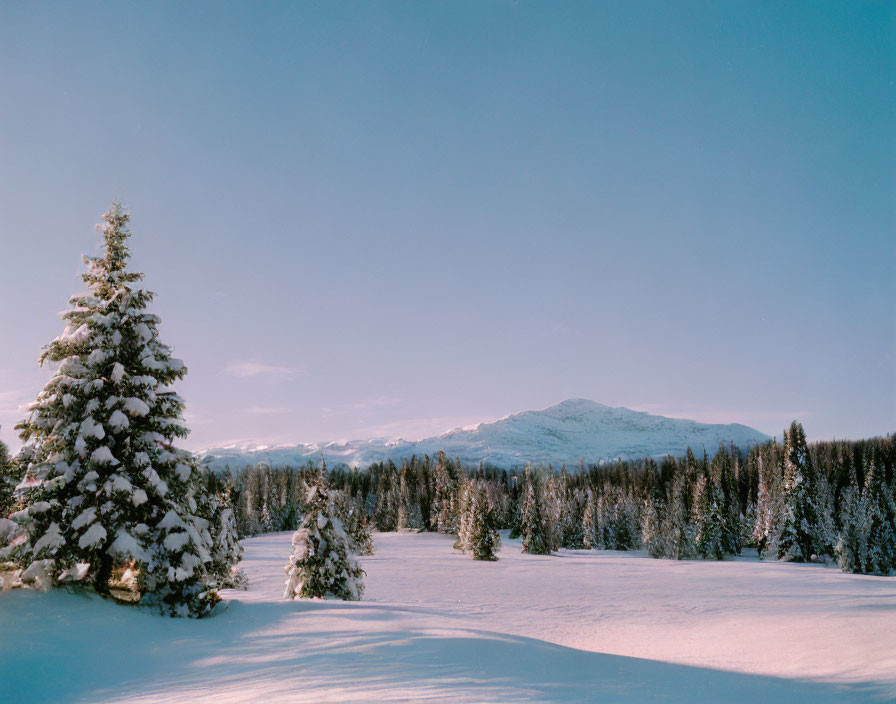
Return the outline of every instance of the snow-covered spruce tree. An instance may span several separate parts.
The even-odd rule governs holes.
[[[597,499],[596,505],[595,520],[597,544],[597,549],[608,550],[615,549],[616,543],[616,539],[614,533],[614,528],[615,522],[613,518],[615,510],[615,501],[611,499],[610,492],[616,492],[611,486],[603,486],[601,492]]]
[[[521,534],[522,516],[522,507],[524,499],[524,495],[521,490],[517,487],[518,477],[514,475],[513,479],[514,483],[514,490],[509,502],[508,513],[508,522],[510,530],[509,538],[513,540],[519,538]]]
[[[585,506],[585,496],[583,491],[572,487],[570,479],[564,467],[561,471],[559,528],[560,540],[560,546],[567,549],[584,549],[583,517]]]
[[[667,545],[669,536],[663,531],[664,525],[662,518],[666,511],[666,504],[660,497],[650,496],[644,500],[641,521],[641,534],[642,548],[647,550],[651,557],[658,558],[665,558],[669,556],[670,550]]]
[[[884,466],[876,452],[869,457],[865,478],[865,491],[868,510],[868,544],[869,542],[867,573],[889,575],[892,570],[896,570],[896,497],[893,490],[885,481]]]
[[[740,554],[741,546],[740,542],[741,512],[735,484],[735,471],[734,466],[738,461],[733,447],[729,449],[722,442],[713,458],[710,467],[710,473],[715,489],[714,496],[722,521],[722,552],[729,554]]]
[[[357,510],[357,519],[349,533],[351,540],[353,550],[357,555],[364,556],[374,555],[374,541],[368,515],[360,506]]]
[[[0,591],[17,582],[18,578],[15,563],[9,561],[9,557],[16,549],[16,543],[24,536],[21,527],[6,518],[15,508],[14,489],[18,481],[17,473],[15,469],[16,464],[9,455],[7,446],[0,440]]]
[[[559,483],[555,476],[551,467],[549,466],[546,479],[542,485],[541,500],[541,509],[544,522],[544,530],[549,551],[554,552],[560,548],[561,533],[560,528],[561,506],[561,491]]]
[[[261,533],[265,534],[270,533],[275,531],[274,523],[267,501],[264,501],[261,510],[259,521],[259,528]]]
[[[408,476],[409,471],[407,461],[403,461],[399,482],[399,501],[397,515],[397,531],[417,531],[422,530],[423,524],[421,508],[416,492],[412,490]]]
[[[6,517],[13,508],[13,493],[15,485],[18,483],[15,471],[15,464],[9,454],[8,447],[0,440],[0,518]]]
[[[467,552],[470,548],[470,539],[472,522],[474,481],[461,476],[461,485],[458,492],[458,516],[457,521],[458,525],[457,534],[457,539],[452,548]]]
[[[833,487],[823,472],[816,470],[815,487],[812,499],[816,517],[816,522],[812,528],[812,533],[814,549],[817,556],[833,556],[838,533],[835,516],[836,512],[834,505]]]
[[[844,491],[841,500],[840,519],[841,529],[835,547],[835,554],[838,564],[843,572],[860,574],[870,571],[871,535],[871,517],[872,509],[868,501],[867,493],[861,491],[858,486],[855,468],[850,467],[850,484]]]
[[[325,465],[308,487],[307,511],[299,528],[294,534],[292,540],[293,549],[285,569],[287,577],[284,599],[305,598],[330,598],[346,600],[360,600],[364,587],[364,570],[360,567],[351,551],[351,543],[330,499],[327,484]]]
[[[752,537],[757,546],[760,559],[767,553],[777,558],[778,544],[785,520],[785,512],[781,470],[782,463],[777,460],[779,451],[777,443],[773,442],[764,448],[752,448],[751,461],[755,463],[758,479],[756,519]]]
[[[353,506],[352,510],[348,533],[352,543],[353,552],[358,555],[363,556],[374,555],[374,540],[370,517],[364,507],[363,503],[359,501]]]
[[[259,530],[259,523],[257,514],[254,508],[255,495],[253,491],[253,486],[250,480],[252,475],[251,472],[247,472],[245,488],[238,500],[237,505],[237,514],[241,524],[243,534],[247,536],[254,536],[258,534]]]
[[[612,499],[605,494],[601,496],[604,502],[601,506],[604,512],[600,518],[603,522],[603,539],[606,549],[619,550],[623,551],[636,548],[639,542],[637,508],[632,496],[623,492],[621,488],[615,488]]]
[[[724,546],[725,520],[719,504],[718,490],[708,472],[704,472],[699,478],[695,487],[694,508],[694,522],[696,529],[695,544],[697,553],[701,558],[708,559],[722,560],[725,552]]]
[[[785,435],[783,475],[784,523],[778,547],[778,559],[787,558],[802,561],[809,561],[816,552],[815,536],[818,519],[815,506],[815,490],[814,473],[802,425],[794,420]]]
[[[377,529],[382,532],[391,532],[397,530],[400,507],[400,491],[398,478],[396,474],[394,464],[390,461],[388,465],[388,471],[378,475],[376,487],[376,504],[374,514]]]
[[[230,487],[223,484],[217,475],[208,470],[204,498],[207,503],[205,510],[210,516],[212,540],[212,557],[215,574],[219,575],[219,586],[226,588],[246,588],[248,581],[245,573],[237,569],[236,564],[242,557],[243,551],[239,538]]]
[[[599,549],[600,543],[600,529],[598,525],[598,514],[597,503],[595,500],[593,491],[590,487],[586,492],[585,505],[582,518],[583,545],[585,549]]]
[[[502,477],[498,483],[488,482],[487,487],[492,508],[494,512],[494,518],[498,528],[510,528],[512,523],[516,521],[513,505],[513,499],[508,486],[508,477],[506,470],[502,470]]]
[[[473,559],[480,560],[494,561],[498,559],[496,553],[501,544],[497,529],[493,510],[490,504],[486,487],[482,482],[472,486],[470,490],[470,498],[468,510],[469,517],[467,522],[468,526],[467,548],[472,552]]]
[[[213,541],[202,488],[201,472],[191,455],[173,445],[189,432],[180,419],[184,401],[169,387],[186,374],[186,368],[158,338],[159,318],[145,310],[155,294],[133,286],[144,276],[127,270],[128,215],[117,201],[103,218],[104,256],[85,258],[89,271],[82,276],[89,290],[71,297],[71,309],[61,315],[67,324],[62,334],[46,347],[40,361],[59,365],[55,374],[29,408],[29,416],[17,426],[24,444],[19,457],[26,474],[20,487],[24,508],[11,517],[26,528],[29,538],[16,552],[23,582],[46,586],[76,582],[91,587],[101,594],[159,606],[171,615],[202,616],[219,600],[215,590],[221,577],[213,557]]]
[[[330,491],[330,497],[337,515],[342,522],[344,530],[349,537],[351,550],[355,555],[364,556],[375,554],[369,519],[366,512],[362,495],[351,496],[351,487],[348,485],[341,491]]]
[[[671,491],[665,514],[661,518],[661,531],[664,537],[665,551],[664,557],[676,560],[694,558],[696,554],[695,543],[695,532],[690,519],[690,510],[688,502],[688,472],[685,468],[678,466],[673,476]]]
[[[399,480],[399,500],[397,510],[396,527],[396,531],[402,532],[408,530],[408,500],[407,473],[407,462],[403,460],[401,474]]]
[[[526,494],[522,510],[521,526],[522,552],[529,554],[551,554],[551,529],[547,522],[547,518],[543,509],[542,498],[538,485],[536,475],[527,468],[525,478]]]
[[[216,574],[220,574],[220,586],[227,588],[245,588],[248,583],[248,578],[245,573],[237,568],[236,563],[242,556],[243,552],[242,546],[239,542],[239,537],[232,507],[229,502],[223,502],[216,497],[214,504],[214,521],[215,531],[213,535],[213,560],[215,564]]]
[[[641,523],[641,547],[647,550],[652,558],[668,557],[667,541],[668,537],[664,530],[663,518],[667,512],[664,492],[660,481],[660,477],[655,464],[648,464],[649,484],[648,494],[642,502]]]
[[[585,509],[585,496],[583,490],[575,490],[568,494],[562,508],[561,521],[561,546],[567,549],[585,549],[585,542],[583,518]]]
[[[433,483],[431,519],[438,532],[447,534],[456,533],[457,527],[456,502],[457,504],[456,490],[448,473],[446,456],[443,451],[439,451],[436,466],[433,473]]]

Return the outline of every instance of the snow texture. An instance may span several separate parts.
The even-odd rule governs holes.
[[[652,560],[641,553],[560,550],[556,556],[525,556],[505,532],[499,562],[475,562],[452,548],[453,536],[393,533],[376,535],[377,555],[360,559],[368,574],[365,601],[282,600],[282,561],[291,548],[289,532],[245,540],[249,591],[222,591],[229,603],[215,616],[197,621],[174,620],[78,594],[14,590],[0,594],[0,670],[4,702],[38,704],[49,702],[154,704],[264,702],[580,702],[696,704],[808,703],[825,704],[892,700],[896,695],[896,630],[892,626],[893,579],[846,574],[820,565],[760,562],[754,556],[722,562]]]
[[[447,456],[471,463],[487,462],[503,468],[523,467],[528,463],[578,466],[580,462],[593,463],[615,459],[639,459],[644,457],[683,456],[689,446],[696,449],[704,447],[712,453],[722,443],[733,443],[742,448],[769,440],[768,436],[741,424],[716,425],[652,415],[623,408],[614,408],[583,399],[572,399],[540,411],[527,411],[490,423],[454,430],[439,436],[417,441],[375,439],[343,443],[309,444],[276,448],[216,448],[203,451],[214,470],[263,462],[273,465],[299,465],[322,455],[331,466],[342,463],[358,467],[388,459],[397,460],[444,451]]]
[[[116,538],[106,551],[110,554],[124,558],[134,558],[139,560],[148,561],[150,557],[135,538],[128,533],[123,529],[119,529]]]
[[[110,427],[116,430],[125,429],[129,427],[129,421],[126,415],[121,410],[117,409],[110,415],[108,423]]]
[[[124,400],[123,407],[126,412],[133,416],[146,416],[150,410],[148,405],[140,399],[131,397]]]
[[[104,527],[99,523],[93,523],[78,540],[79,547],[83,548],[92,547],[97,545],[107,538],[107,533]]]
[[[45,551],[51,551],[64,545],[65,541],[60,531],[58,524],[54,522],[51,524],[46,532],[34,545],[32,549],[34,555],[38,555]]]
[[[118,464],[118,461],[116,460],[108,446],[103,445],[99,447],[91,453],[91,460],[98,464]]]

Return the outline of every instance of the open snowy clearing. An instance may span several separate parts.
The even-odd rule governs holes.
[[[376,555],[361,559],[368,574],[364,602],[282,601],[283,566],[290,550],[290,533],[247,539],[244,566],[252,582],[248,592],[227,592],[228,609],[216,617],[196,621],[163,618],[77,593],[13,591],[0,595],[0,689],[4,702],[365,702],[369,701],[562,702],[831,702],[896,700],[896,579],[843,574],[821,566],[757,562],[748,558],[721,563],[656,561],[635,553],[566,551],[550,557],[520,555],[518,542],[506,540],[497,563],[475,562],[451,549],[453,538],[431,534],[376,534]]]

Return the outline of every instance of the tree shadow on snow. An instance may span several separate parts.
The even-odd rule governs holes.
[[[759,702],[816,703],[864,701],[896,695],[893,683],[833,684],[750,675],[577,650],[529,638],[451,627],[451,619],[431,619],[434,611],[361,602],[234,602],[220,616],[196,621],[164,618],[138,609],[117,606],[89,595],[16,591],[0,595],[0,680],[6,704],[50,702],[235,702],[240,701],[337,702],[462,701],[491,702]]]

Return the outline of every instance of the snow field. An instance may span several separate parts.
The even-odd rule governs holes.
[[[896,700],[896,579],[843,574],[822,566],[758,562],[755,558],[716,562],[654,560],[637,553],[563,551],[553,556],[521,555],[518,542],[505,540],[498,562],[476,562],[451,549],[454,537],[432,534],[376,534],[376,555],[360,559],[367,573],[364,602],[281,600],[291,536],[290,532],[244,540],[249,592],[224,591],[228,606],[217,616],[200,620],[163,618],[78,593],[13,591],[0,595],[0,676],[4,703],[27,702],[375,702],[859,702]]]

